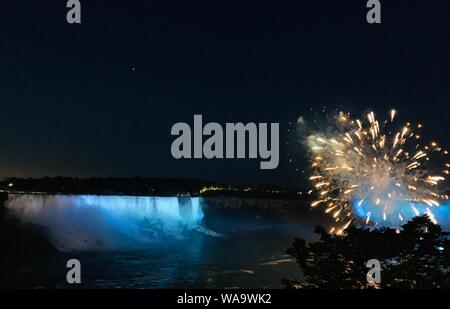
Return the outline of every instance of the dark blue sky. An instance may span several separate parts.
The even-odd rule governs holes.
[[[0,0],[0,176],[151,176],[200,178],[231,182],[254,182],[301,186],[303,178],[288,161],[286,155],[294,146],[286,146],[288,123],[301,115],[310,116],[310,108],[345,108],[357,114],[371,108],[381,114],[394,106],[404,118],[424,123],[428,132],[444,143],[449,143],[448,120],[450,92],[450,2],[445,0],[425,1],[382,1],[382,25],[370,25],[365,22],[366,1],[154,1],[142,0],[116,1],[82,0],[82,25],[70,25],[65,22],[66,1],[38,1]],[[203,114],[205,121],[227,122],[281,122],[281,158],[279,168],[271,171],[259,171],[259,160],[173,160],[170,154],[170,128],[177,121],[191,122],[195,113]]]

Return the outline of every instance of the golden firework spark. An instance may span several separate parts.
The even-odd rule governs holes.
[[[414,127],[409,123],[399,127],[395,126],[396,110],[391,110],[386,121],[380,123],[372,111],[364,119],[353,119],[349,113],[339,112],[335,133],[314,133],[307,138],[311,156],[312,176],[309,178],[321,199],[312,202],[311,207],[325,205],[325,213],[330,213],[339,225],[332,228],[332,232],[340,234],[358,218],[363,217],[361,221],[366,224],[382,222],[393,218],[401,221],[405,220],[403,205],[407,205],[416,216],[420,213],[416,206],[420,203],[425,205],[426,212],[432,221],[436,221],[431,208],[440,206],[440,200],[449,198],[439,193],[438,186],[449,172],[450,165],[446,163],[443,168],[430,173],[429,162],[433,155],[448,155],[447,151],[442,149],[436,141],[425,145],[419,145],[421,135],[414,131],[422,128],[421,124]],[[364,203],[372,206],[362,217],[355,215],[355,206],[360,207]]]

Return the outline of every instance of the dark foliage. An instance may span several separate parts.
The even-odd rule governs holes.
[[[0,181],[0,190],[5,192],[18,193],[22,192],[31,193],[58,194],[88,194],[111,195],[130,195],[163,196],[186,195],[196,196],[199,195],[207,197],[222,196],[267,198],[288,199],[298,199],[298,190],[286,189],[279,186],[267,184],[263,185],[230,185],[197,179],[156,178],[140,177],[111,177],[105,178],[97,177],[85,178],[63,177],[45,177],[43,178],[8,178]],[[200,193],[201,189],[205,187],[220,187],[220,190],[214,190]]]
[[[450,245],[449,234],[442,231],[440,226],[432,223],[426,215],[414,218],[403,226],[399,231],[390,228],[372,229],[357,227],[350,227],[343,236],[329,235],[322,227],[317,227],[315,232],[320,235],[320,241],[308,244],[304,239],[296,238],[287,252],[296,259],[305,279],[303,283],[283,279],[284,285],[289,288],[330,288],[334,289],[359,288],[450,288],[449,266],[450,256]],[[365,264],[372,259],[378,259],[381,263],[381,284],[368,284],[366,275],[369,270]]]

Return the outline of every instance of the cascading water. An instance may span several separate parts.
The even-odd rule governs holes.
[[[82,250],[139,247],[163,239],[182,238],[191,231],[196,230],[204,233],[204,229],[199,225],[203,215],[200,198],[196,197],[159,197],[125,196],[73,195],[49,195],[9,194],[6,206],[12,214],[25,222],[30,222],[48,228],[52,241],[62,250]]]

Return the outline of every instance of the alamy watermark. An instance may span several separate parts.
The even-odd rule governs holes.
[[[369,0],[366,5],[367,8],[371,9],[367,12],[366,19],[369,24],[380,24],[381,22],[381,4],[379,0]]]
[[[193,129],[188,123],[180,122],[173,125],[171,129],[171,135],[176,137],[171,146],[171,153],[174,159],[189,159],[193,158],[198,159],[204,158],[209,159],[232,159],[236,158],[240,159],[247,158],[254,159],[259,158],[263,160],[260,163],[260,169],[274,169],[278,167],[279,161],[279,123],[261,123],[257,124],[252,122],[246,124],[240,123],[225,123],[224,128],[221,124],[214,122],[203,124],[203,119],[202,115],[194,115]]]
[[[81,264],[79,260],[75,259],[71,259],[67,261],[66,266],[66,267],[71,269],[66,273],[66,279],[67,283],[72,284],[77,284],[81,283]]]
[[[81,4],[79,0],[68,0],[65,6],[69,9],[66,15],[66,21],[70,24],[81,24]],[[366,21],[370,24],[381,24],[381,4],[379,0],[367,0],[366,6],[369,10],[366,15]]]
[[[367,272],[366,278],[368,283],[371,284],[377,284],[381,283],[381,264],[379,260],[375,259],[372,259],[368,261],[367,260],[366,267],[371,269]]]
[[[66,17],[67,23],[72,24],[77,23],[75,24],[80,24],[81,22],[81,4],[79,0],[68,0],[65,7],[69,8],[68,13],[67,11]]]

